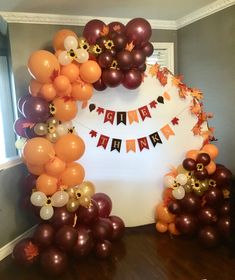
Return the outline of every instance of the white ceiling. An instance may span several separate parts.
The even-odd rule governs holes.
[[[14,12],[38,13],[72,15],[83,16],[102,17],[125,18],[143,17],[148,19],[161,20],[177,20],[207,5],[219,1],[209,0],[132,0],[82,0],[10,0],[0,0],[0,11]]]

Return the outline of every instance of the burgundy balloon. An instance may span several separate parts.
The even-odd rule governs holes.
[[[111,240],[113,232],[113,227],[112,223],[109,219],[105,218],[100,218],[93,224],[92,228],[92,232],[95,239],[100,240]]]
[[[35,242],[39,246],[44,248],[49,246],[53,243],[55,235],[55,230],[52,225],[51,225],[47,223],[40,223],[36,228],[33,235],[33,238]]]
[[[133,67],[138,67],[144,64],[145,64],[146,56],[142,50],[138,49],[134,49],[131,53],[132,53],[133,59]]]
[[[221,206],[221,205],[223,202],[223,194],[221,190],[221,189],[216,188],[212,187],[211,188],[207,190],[204,194],[204,199],[206,203],[206,205],[211,207],[213,208]]]
[[[49,104],[48,102],[43,99],[39,97],[32,97],[29,99],[27,99],[24,103],[22,108],[24,117],[32,122],[38,123],[39,122],[44,122],[50,117]]]
[[[230,214],[230,203],[229,201],[225,201],[222,205],[219,210],[219,215],[223,217],[224,216],[229,216]]]
[[[102,80],[105,85],[114,88],[112,87],[116,87],[122,82],[123,78],[123,74],[122,71],[115,69],[105,69],[102,74]]]
[[[110,52],[113,57],[115,57],[117,53],[116,49],[114,48],[111,49],[106,51],[109,52]]]
[[[215,227],[210,226],[206,226],[202,228],[201,228],[198,235],[199,239],[199,240],[204,247],[208,248],[212,248],[216,247],[219,243],[220,241],[220,237],[218,231]]]
[[[189,171],[192,171],[196,169],[196,162],[195,160],[190,158],[186,158],[182,163],[182,164],[184,168],[185,169]]]
[[[28,195],[26,194],[31,195],[32,193],[32,189],[36,187],[36,181],[38,177],[38,176],[32,174],[28,174],[24,179],[24,180],[22,184],[22,188],[23,194]]]
[[[25,137],[27,137],[26,134],[26,129],[25,125],[30,122],[30,121],[22,117],[22,118],[17,119],[14,123],[13,128],[15,133],[21,137],[27,138]]]
[[[55,242],[60,249],[67,252],[71,250],[72,248],[76,243],[78,234],[76,229],[71,226],[67,225],[65,225],[59,229],[56,233],[55,238]]]
[[[111,65],[113,61],[113,57],[111,53],[112,52],[107,52],[109,51],[105,52],[104,52],[100,54],[97,61],[99,65],[103,68],[109,68]]]
[[[100,37],[96,40],[96,44],[98,44],[101,48],[105,49],[105,43],[107,42],[108,38],[106,37]]]
[[[142,81],[142,76],[140,72],[140,71],[133,69],[130,70],[125,73],[125,74],[122,82],[123,86],[127,88],[128,89],[133,90],[137,88],[141,85]]]
[[[225,217],[220,218],[217,224],[217,225],[219,232],[223,238],[228,239],[230,237],[231,233],[231,221],[229,216],[225,216]]]
[[[118,67],[122,70],[126,70],[131,69],[131,68],[133,64],[133,56],[131,52],[126,50],[121,50],[123,51],[118,52],[116,56],[117,64],[118,62]]]
[[[218,220],[217,214],[215,210],[215,209],[209,207],[205,207],[201,209],[200,210],[198,214],[198,216],[200,224],[205,225],[211,225],[215,224]]]
[[[79,223],[87,225],[91,225],[92,224],[98,219],[99,215],[99,207],[97,202],[93,199],[91,201],[91,205],[88,207],[79,206],[77,213]]]
[[[176,219],[175,224],[178,231],[183,234],[190,236],[194,234],[197,231],[198,227],[198,222],[195,216],[187,214],[182,214],[176,217]]]
[[[143,64],[139,66],[138,66],[137,70],[139,70],[141,72],[145,72],[147,66],[145,62],[144,64]]]
[[[105,28],[105,23],[102,21],[96,19],[88,22],[85,26],[83,30],[83,36],[85,37],[89,44],[95,44],[97,39],[100,37],[101,37],[101,31],[102,33],[104,26]]]
[[[31,98],[31,95],[27,94],[28,95],[25,95],[19,98],[17,103],[17,107],[20,113],[23,114],[22,107],[23,109],[23,105],[25,101]]]
[[[43,271],[52,276],[56,276],[60,275],[65,272],[68,266],[68,259],[66,254],[60,250],[56,248],[52,247],[49,247],[49,248],[42,252],[40,256],[40,261]]]
[[[127,36],[129,41],[132,42],[136,46],[140,45],[144,42],[150,41],[149,40],[152,34],[152,31],[151,26],[148,21],[142,18],[134,18],[127,23],[126,28],[126,36]]]
[[[181,209],[180,202],[175,200],[171,200],[168,205],[168,209],[170,213],[175,214],[179,214],[181,213]]]
[[[92,197],[93,200],[97,202],[98,206],[99,217],[101,217],[105,218],[109,216],[111,212],[112,208],[112,203],[111,199],[107,194],[103,193],[95,193]]]
[[[113,229],[111,239],[109,240],[114,241],[120,239],[123,235],[125,229],[125,225],[123,220],[120,217],[116,216],[112,215],[114,216],[110,216],[109,219],[111,221]]]
[[[101,259],[104,259],[110,256],[112,251],[112,244],[111,242],[107,240],[103,240],[103,241],[97,243],[96,246],[96,256]]]
[[[145,42],[142,46],[141,44],[141,49],[147,57],[149,57],[153,54],[154,48],[152,44],[153,43],[147,42]]]
[[[207,178],[208,178],[209,175],[207,170],[204,168],[202,170],[198,171],[199,170],[194,171],[194,176],[199,180],[203,180]]]
[[[116,21],[112,22],[108,24],[110,34],[111,32],[124,33],[125,31],[125,25],[120,22]]]
[[[39,250],[38,246],[34,243],[33,239],[29,238],[25,238],[17,243],[14,248],[12,253],[12,257],[15,262],[19,265],[25,266],[27,267],[37,262],[39,254]]]
[[[215,180],[216,182],[216,186],[221,187],[226,187],[229,183],[232,176],[232,174],[230,170],[229,169],[220,167],[221,168],[216,169],[215,173],[213,173],[212,177],[211,175],[211,179]]]
[[[127,43],[127,37],[124,35],[126,34],[116,33],[113,37],[114,48],[117,50],[121,50],[125,48]]]
[[[210,156],[206,153],[199,153],[196,160],[196,163],[201,163],[205,166],[209,164],[211,160]]]
[[[48,220],[49,223],[57,229],[65,225],[73,225],[74,221],[75,214],[68,211],[65,206],[63,207],[55,207],[54,210],[54,214],[52,218]]]
[[[93,239],[91,230],[87,227],[83,225],[81,225],[77,227],[77,239],[72,249],[72,254],[77,258],[82,258],[88,255],[93,250],[94,246],[94,241]]]
[[[94,83],[93,82],[93,87],[98,91],[104,91],[107,87],[101,78],[99,80]]]
[[[188,193],[186,193],[183,199],[180,200],[180,205],[183,211],[187,213],[197,213],[199,210],[201,206],[201,201],[199,197],[195,194],[192,192]]]

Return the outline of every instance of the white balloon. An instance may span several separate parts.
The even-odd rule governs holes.
[[[180,200],[184,198],[185,194],[185,189],[181,186],[180,186],[175,189],[173,189],[172,194],[175,199]]]
[[[63,51],[59,54],[58,59],[58,60],[61,65],[67,65],[71,63],[72,62],[72,58],[70,56],[67,52],[68,51]]]
[[[68,129],[65,125],[64,127],[64,124],[61,124],[56,127],[56,131],[59,136],[62,136],[68,133]]]
[[[33,192],[30,198],[31,203],[35,206],[39,206],[40,207],[44,205],[45,205],[46,201],[47,201],[47,197],[43,192],[37,191],[35,192]]]
[[[184,174],[178,174],[176,178],[176,182],[180,184],[181,185],[185,185],[186,184],[188,179],[186,175]]]
[[[64,41],[64,45],[65,49],[69,51],[69,50],[73,49],[73,50],[77,49],[78,45],[78,43],[77,39],[73,36],[67,36]]]
[[[16,140],[15,145],[16,149],[20,150],[23,149],[24,146],[27,140],[27,138],[20,138]]]
[[[75,52],[76,56],[75,60],[80,63],[84,63],[89,59],[89,55],[87,51],[83,49],[76,49]]]
[[[175,181],[175,178],[171,176],[165,176],[163,180],[164,187],[168,188],[174,185]]]
[[[72,128],[73,126],[72,122],[70,121],[66,121],[68,122],[64,122],[63,125],[68,129]]]
[[[54,210],[52,206],[50,205],[44,205],[40,210],[40,217],[44,220],[48,220],[53,216],[54,212]]]
[[[69,196],[67,192],[63,191],[58,191],[54,193],[51,198],[52,204],[55,207],[62,207],[67,204],[68,200],[69,200]]]

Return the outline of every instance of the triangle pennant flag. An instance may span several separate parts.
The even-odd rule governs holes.
[[[136,150],[136,146],[135,141],[134,139],[129,139],[131,140],[126,140],[126,150],[127,154],[129,151],[133,151],[135,154]]]
[[[139,120],[138,118],[137,111],[135,110],[131,111],[128,111],[128,119],[130,124],[134,123],[132,122],[137,122],[138,124]]]
[[[145,106],[138,108],[138,110],[143,121],[144,121],[146,117],[151,118],[151,116],[148,108],[146,104]]]
[[[174,131],[173,131],[169,125],[168,123],[166,126],[165,124],[165,126],[161,128],[161,131],[167,140],[168,140],[171,135],[175,135]]]
[[[122,140],[121,139],[117,139],[113,138],[112,140],[111,147],[111,151],[116,150],[119,152],[120,152],[121,148]]]
[[[162,141],[158,133],[159,132],[155,132],[151,134],[150,133],[149,137],[154,147],[155,147],[157,143],[162,144]]]
[[[147,137],[143,137],[138,139],[137,139],[140,151],[140,152],[144,149],[149,149],[148,140],[147,142]]]
[[[110,110],[106,110],[104,119],[104,123],[109,122],[112,124],[113,124],[115,116],[115,112]]]
[[[125,126],[126,124],[126,114],[128,113],[124,112],[117,112],[117,125],[120,125],[118,124],[123,123]]]
[[[97,147],[101,147],[100,146],[104,148],[105,150],[107,147],[107,145],[109,141],[109,137],[104,135],[100,135],[97,145]]]

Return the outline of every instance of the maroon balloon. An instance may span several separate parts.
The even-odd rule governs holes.
[[[199,212],[198,215],[198,216],[200,224],[205,225],[211,225],[215,224],[218,220],[217,214],[215,210],[213,208],[207,207],[202,208]]]
[[[230,170],[229,169],[220,167],[219,169],[218,167],[211,177],[211,179],[215,180],[216,182],[216,186],[221,187],[226,187],[229,183],[232,176],[232,174]]]
[[[103,193],[95,193],[92,197],[93,200],[97,202],[98,205],[99,217],[101,217],[105,218],[109,216],[111,212],[112,208],[112,203],[111,199],[107,194]]]
[[[111,65],[113,61],[113,57],[111,53],[112,52],[107,52],[109,51],[105,52],[104,52],[100,54],[97,61],[99,65],[103,68],[109,68]]]
[[[219,215],[223,217],[224,216],[229,216],[230,214],[230,203],[229,201],[225,201],[222,205],[219,210]]]
[[[24,179],[22,186],[23,194],[27,195],[31,195],[32,193],[33,188],[37,187],[36,186],[36,181],[38,177],[38,176],[32,174],[28,174]]]
[[[41,247],[46,247],[51,246],[54,240],[55,234],[55,230],[52,225],[51,225],[47,223],[40,223],[35,230],[34,235],[33,233],[33,238],[36,244],[37,244]]]
[[[93,199],[91,201],[91,205],[88,207],[79,206],[77,213],[78,218],[78,222],[81,224],[90,225],[92,224],[98,219],[99,215],[99,207],[97,202]]]
[[[31,98],[31,95],[27,94],[28,95],[25,95],[19,98],[17,103],[17,107],[20,113],[23,114],[22,107],[23,109],[23,105],[25,101]]]
[[[75,244],[76,243],[78,234],[77,235],[77,230],[71,226],[67,225],[65,225],[59,229],[56,233],[55,238],[55,242],[60,249],[67,252],[70,251]]]
[[[124,24],[120,23],[122,22],[115,21],[113,22],[112,22],[108,24],[110,34],[112,32],[123,33],[125,32],[125,28]]]
[[[104,259],[110,256],[112,251],[112,244],[111,242],[107,240],[103,240],[103,241],[97,243],[96,246],[96,256],[99,258]]]
[[[25,137],[27,137],[26,134],[26,129],[25,125],[28,125],[26,124],[30,122],[30,121],[22,117],[22,118],[17,119],[14,123],[13,128],[15,133],[21,137],[27,138]]]
[[[39,122],[44,122],[50,117],[49,104],[48,102],[43,99],[39,97],[31,97],[31,98],[26,100],[23,105],[23,109],[22,107],[24,117],[32,122],[38,123]]]
[[[231,233],[231,221],[229,216],[225,216],[225,217],[220,218],[217,224],[217,225],[219,232],[223,238],[228,239],[230,237]]]
[[[143,64],[139,66],[138,66],[137,70],[139,70],[141,72],[145,72],[145,71],[147,67],[146,63]]]
[[[195,160],[190,158],[186,158],[183,162],[182,164],[184,168],[185,169],[189,171],[192,171],[196,169],[196,162]]]
[[[201,206],[201,201],[199,197],[195,194],[192,192],[190,193],[186,193],[183,199],[180,200],[180,205],[183,211],[187,213],[194,213],[198,212]]]
[[[25,238],[17,243],[13,250],[12,257],[15,262],[20,265],[28,267],[29,266],[30,266],[36,262],[37,262],[39,254],[39,249],[37,245],[33,242],[33,239],[29,238]]]
[[[102,33],[104,26],[105,28],[105,23],[103,21],[97,20],[90,20],[85,26],[83,32],[83,36],[85,37],[89,44],[95,44],[97,39],[101,36],[101,31]]]
[[[73,245],[72,254],[77,258],[82,258],[88,255],[93,250],[94,246],[94,242],[91,231],[88,227],[81,225],[77,227],[77,239],[74,246]]]
[[[105,43],[107,42],[108,38],[106,37],[101,37],[96,40],[96,44],[98,44],[101,48],[105,49]]]
[[[205,166],[209,164],[211,160],[210,156],[206,153],[199,153],[196,160],[196,163],[201,163]]]
[[[179,214],[181,213],[181,209],[180,202],[175,200],[171,200],[168,205],[168,209],[170,213],[175,214]]]
[[[133,67],[138,67],[144,64],[146,60],[146,56],[142,50],[138,49],[134,49],[131,53],[132,53],[133,59]]]
[[[113,227],[112,223],[109,219],[105,218],[99,218],[94,224],[92,227],[92,232],[95,239],[100,240],[111,240],[113,231]]]
[[[102,79],[100,78],[99,80],[94,83],[93,82],[93,87],[98,91],[104,91],[107,87],[104,83]]]
[[[126,34],[130,42],[132,41],[136,46],[140,45],[144,42],[146,42],[150,39],[152,32],[151,26],[148,21],[142,18],[135,18],[128,22],[126,26]]]
[[[113,57],[115,57],[117,53],[116,49],[114,48],[111,49],[106,51],[109,52],[110,52]]]
[[[66,254],[60,250],[56,248],[52,247],[50,247],[40,254],[40,262],[43,269],[46,273],[52,276],[56,276],[60,275],[65,272],[68,266],[68,259]]]
[[[110,216],[109,219],[111,221],[113,229],[111,239],[111,241],[115,241],[116,240],[121,239],[121,238],[123,235],[125,229],[125,225],[123,220],[120,217],[116,216]]]
[[[198,171],[199,170],[194,171],[194,176],[199,180],[203,180],[207,178],[208,178],[209,175],[207,170],[204,168],[202,170]]]
[[[122,82],[123,76],[123,75],[122,71],[115,69],[105,69],[102,74],[102,80],[105,85],[114,88],[112,87],[116,87]]]
[[[141,44],[141,49],[147,57],[149,57],[153,54],[154,48],[152,44],[153,43],[147,42],[145,42],[142,46]]]
[[[216,188],[212,187],[211,188],[207,190],[204,194],[204,199],[206,203],[206,205],[214,208],[215,206],[216,208],[219,207],[223,202],[223,194],[221,190],[221,189]]]
[[[73,225],[74,221],[75,214],[68,211],[65,206],[63,207],[55,207],[54,209],[54,213],[53,217],[49,220],[47,221],[51,224],[57,229],[63,226],[64,225]]]
[[[197,231],[198,226],[198,222],[195,216],[187,214],[183,214],[177,217],[175,223],[176,227],[180,233],[191,236],[192,235]]]
[[[122,70],[126,70],[131,69],[131,68],[133,64],[133,56],[131,52],[126,50],[125,50],[118,52],[116,56],[117,64],[118,62],[118,67]]]
[[[127,43],[127,36],[126,38],[125,34],[116,33],[113,37],[114,48],[117,50],[121,50],[125,48]]]
[[[210,226],[206,226],[202,228],[201,228],[198,236],[200,241],[203,246],[207,248],[211,248],[215,247],[219,244],[220,238],[218,231],[215,227]]]
[[[133,90],[137,88],[141,85],[142,81],[142,76],[140,72],[140,71],[133,69],[128,71],[127,71],[124,76],[124,78],[122,82],[123,86],[127,88],[128,89]]]

